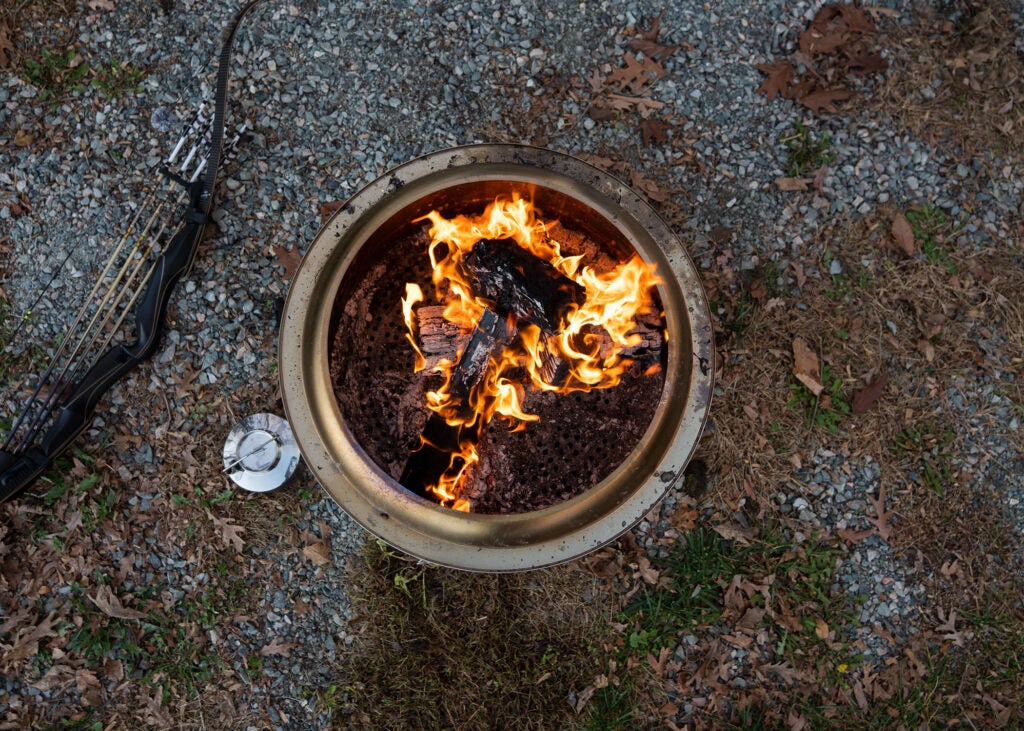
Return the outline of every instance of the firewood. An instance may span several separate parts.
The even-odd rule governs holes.
[[[553,266],[528,252],[511,239],[485,239],[476,243],[470,253],[465,256],[462,262],[469,278],[474,294],[494,302],[494,309],[501,315],[514,314],[520,321],[535,324],[548,333],[558,333],[564,313],[572,305],[582,305],[587,296],[584,287],[556,270]]]
[[[479,419],[472,426],[473,433],[464,433],[464,428],[450,425],[440,414],[432,413],[423,429],[420,447],[411,453],[401,476],[400,483],[411,491],[423,497],[428,497],[428,488],[437,484],[445,472],[451,465],[452,455],[460,451],[460,445],[467,439],[477,442],[483,425]],[[471,414],[468,399],[473,388],[483,379],[491,355],[505,347],[510,337],[504,318],[485,308],[452,374],[449,391],[467,415]]]

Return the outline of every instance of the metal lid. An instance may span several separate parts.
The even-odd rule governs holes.
[[[244,489],[255,492],[267,492],[282,487],[295,473],[299,460],[299,450],[288,422],[276,414],[258,413],[247,417],[232,429],[227,438],[223,449],[224,471],[232,481]]]

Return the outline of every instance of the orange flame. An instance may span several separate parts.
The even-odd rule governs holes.
[[[456,364],[444,359],[437,368],[447,377],[444,386],[426,394],[428,409],[442,416],[449,425],[460,428],[460,451],[452,456],[450,467],[431,490],[442,503],[458,510],[468,511],[471,503],[462,496],[461,484],[468,468],[479,460],[476,445],[484,426],[497,415],[516,430],[540,418],[523,410],[524,386],[511,375],[528,373],[530,388],[561,393],[615,387],[632,362],[621,356],[622,349],[637,345],[641,337],[634,333],[636,317],[652,311],[651,289],[662,281],[655,273],[655,267],[635,256],[603,275],[582,264],[583,256],[562,256],[560,243],[548,235],[549,225],[541,220],[530,202],[515,196],[498,198],[480,215],[445,218],[436,210],[423,217],[431,222],[429,253],[432,270],[432,279],[439,296],[447,295],[443,318],[467,329],[475,328],[485,308],[495,304],[475,295],[462,263],[477,242],[486,239],[512,239],[522,248],[583,287],[587,296],[581,306],[571,305],[562,316],[561,328],[557,334],[545,334],[536,324],[519,325],[517,336],[489,358],[484,378],[474,386],[465,402],[450,391]],[[425,361],[416,341],[415,305],[424,299],[419,286],[408,283],[402,305],[408,332],[406,336],[416,351],[416,371],[423,369]],[[553,379],[547,364],[557,361],[563,365],[564,378]],[[511,333],[517,329],[513,314],[509,316]]]

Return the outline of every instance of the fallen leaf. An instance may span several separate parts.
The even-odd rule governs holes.
[[[624,53],[625,66],[613,70],[607,78],[608,83],[618,86],[622,91],[637,94],[665,74],[663,66],[658,62],[651,58],[638,59],[636,55],[631,53]]]
[[[124,678],[124,670],[122,660],[107,658],[104,663],[104,675],[109,679],[115,682],[121,682]]]
[[[650,119],[644,119],[639,124],[639,128],[644,146],[648,146],[653,142],[665,142],[667,139],[667,131],[672,127],[667,123],[662,121]]]
[[[892,221],[891,228],[893,239],[900,251],[910,258],[915,254],[915,240],[912,228],[905,215],[901,212],[897,212]]]
[[[803,268],[801,265],[794,262],[790,262],[790,266],[796,279],[797,287],[802,289],[806,283],[807,279]]]
[[[648,558],[644,556],[640,556],[638,563],[638,572],[644,581],[652,585],[657,584],[660,572],[652,567]]]
[[[858,706],[864,712],[868,711],[869,707],[868,701],[864,689],[863,684],[858,680],[853,685],[854,696]]]
[[[888,380],[888,375],[883,372],[875,375],[865,388],[855,391],[851,400],[851,413],[854,415],[862,415],[869,411],[882,395],[884,388]]]
[[[659,202],[663,202],[668,199],[668,195],[658,187],[654,181],[648,178],[638,171],[631,172],[631,184],[650,199]]]
[[[924,339],[920,339],[917,344],[918,349],[929,363],[934,361],[935,355],[935,349],[933,345],[930,341]]]
[[[968,639],[972,637],[973,633],[956,630],[957,613],[955,609],[951,609],[947,618],[942,607],[938,607],[937,610],[939,618],[942,623],[935,628],[935,632],[946,633],[941,635],[942,639],[949,640],[959,647],[963,647]]]
[[[821,618],[815,618],[815,634],[818,639],[827,640],[830,633],[829,625]]]
[[[774,184],[781,190],[785,192],[804,191],[809,190],[809,184],[814,180],[810,178],[781,177],[774,180]]]
[[[880,537],[887,541],[892,535],[892,529],[888,521],[891,514],[886,511],[885,502],[886,489],[883,483],[878,488],[878,497],[874,498],[868,495],[866,499],[875,507],[876,518],[867,517],[867,520],[875,526]]]
[[[632,39],[626,44],[631,48],[653,59],[664,59],[670,56],[680,47],[676,45],[663,45],[651,40],[641,38],[639,39]],[[689,50],[695,50],[690,44],[683,44],[689,47]]]
[[[885,71],[888,67],[888,61],[882,55],[875,53],[862,53],[854,56],[847,61],[846,67],[854,72],[862,74]]]
[[[868,18],[864,8],[859,7],[851,3],[844,3],[838,6],[839,11],[846,26],[849,30],[867,34],[874,33],[877,29],[873,22]]]
[[[656,677],[665,677],[666,663],[672,651],[669,647],[662,647],[657,658],[651,653],[647,653],[647,660],[652,669],[655,673]]]
[[[782,682],[787,684],[799,682],[802,678],[801,673],[797,670],[785,663],[777,664],[765,664],[760,666],[760,669],[779,678]]]
[[[802,104],[815,113],[819,113],[824,110],[833,113],[837,111],[834,102],[844,101],[856,96],[855,92],[844,89],[834,89],[832,90],[823,90],[815,91],[800,98],[799,100]]]
[[[15,636],[9,650],[0,659],[0,667],[12,668],[17,662],[36,655],[38,651],[38,642],[43,639],[58,636],[54,628],[57,623],[56,616],[52,613],[37,625],[19,631]]]
[[[615,162],[609,158],[594,155],[587,153],[580,153],[577,157],[587,163],[602,170],[609,171],[615,164]]]
[[[15,132],[14,139],[14,144],[20,147],[29,147],[35,140],[34,135],[23,129],[19,129]]]
[[[274,638],[266,645],[259,650],[259,655],[265,657],[276,655],[286,657],[290,657],[290,650],[298,645],[294,642],[281,642],[278,638]]]
[[[787,718],[787,720],[789,731],[804,731],[810,727],[807,717],[795,709],[790,709]]]
[[[841,528],[836,531],[838,536],[852,544],[855,544],[866,538],[875,532],[871,530],[856,531],[849,529],[845,529]]]
[[[244,542],[241,535],[244,530],[244,527],[230,522],[230,519],[224,518],[224,519],[214,516],[208,511],[209,516],[219,531],[221,538],[225,545],[233,547],[235,551],[240,553],[244,547]]]
[[[667,57],[678,49],[679,45],[663,45],[658,42],[661,21],[664,15],[664,8],[653,21],[650,28],[645,30],[638,26],[639,36],[626,42],[628,46],[653,58]],[[684,42],[681,45],[691,51],[696,50],[691,44]]]
[[[817,356],[801,337],[795,337],[792,344],[794,359],[793,375],[817,397],[825,390],[820,375],[820,364]]]
[[[277,264],[285,269],[285,279],[289,281],[292,279],[302,260],[302,255],[299,251],[297,246],[290,250],[285,249],[283,246],[275,246],[271,248],[277,260]]]
[[[809,57],[819,54],[825,54],[830,53],[844,45],[846,38],[844,34],[840,32],[835,32],[824,34],[812,27],[804,31],[799,38],[799,46],[801,51]]]
[[[713,525],[713,529],[726,540],[733,540],[742,545],[748,545],[752,542],[753,534],[750,529],[735,525],[726,524]]]
[[[148,617],[146,613],[125,607],[109,585],[102,585],[98,588],[95,596],[89,596],[90,600],[105,614],[111,617],[121,619],[144,619]]]
[[[785,96],[784,92],[793,77],[794,69],[793,65],[786,60],[772,64],[756,64],[754,68],[768,75],[758,87],[756,91],[765,93],[768,101],[772,101],[775,97],[780,95]]]
[[[650,41],[657,41],[660,30],[660,25],[665,12],[663,8],[656,18],[652,21],[651,25],[647,30],[637,27],[642,39]]]
[[[325,223],[339,210],[344,207],[344,202],[340,201],[329,201],[320,205],[320,215],[321,223]],[[279,254],[277,258],[281,258]]]
[[[0,68],[6,68],[12,64],[15,51],[15,48],[10,39],[10,30],[6,22],[0,20]]]
[[[766,613],[766,609],[761,609],[750,607],[745,612],[737,624],[737,628],[752,631],[757,629]]]
[[[325,543],[321,542],[305,546],[302,551],[303,555],[314,563],[319,566],[325,566],[331,563],[329,546]]]

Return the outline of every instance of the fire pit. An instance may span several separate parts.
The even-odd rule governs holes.
[[[326,490],[353,518],[386,542],[426,560],[469,570],[506,571],[544,566],[578,557],[616,538],[643,517],[681,476],[701,434],[711,395],[711,333],[703,289],[680,242],[650,208],[620,181],[574,158],[538,148],[507,145],[478,145],[435,153],[398,167],[351,198],[318,233],[295,276],[285,309],[279,350],[285,410],[305,460]]]

